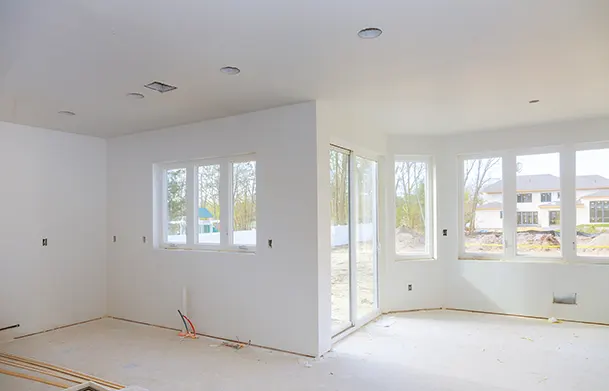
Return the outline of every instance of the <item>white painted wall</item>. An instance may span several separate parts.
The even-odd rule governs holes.
[[[609,323],[609,306],[605,303],[609,290],[609,265],[515,262],[458,260],[458,201],[456,195],[458,191],[458,154],[511,150],[525,150],[531,147],[544,147],[550,142],[554,145],[569,145],[609,140],[609,118],[565,122],[487,132],[438,137],[420,137],[392,136],[388,141],[396,153],[431,153],[436,159],[437,188],[438,230],[446,228],[450,231],[447,237],[438,236],[438,259],[444,266],[443,270],[446,286],[441,302],[446,307],[547,317],[552,316],[571,319]],[[578,306],[552,305],[552,292],[578,292]],[[575,202],[575,195],[561,194],[562,202]]]
[[[108,143],[108,223],[107,239],[116,234],[118,243],[109,243],[109,313],[114,316],[177,328],[182,328],[176,310],[180,308],[182,287],[187,286],[189,293],[188,313],[201,333],[232,339],[249,340],[253,343],[313,355],[318,354],[318,254],[317,213],[318,203],[316,119],[315,103],[311,102],[112,139]],[[257,169],[257,254],[167,250],[154,249],[151,240],[144,244],[141,237],[153,235],[153,163],[241,154],[256,153]],[[273,249],[266,247],[267,239],[273,239]]]
[[[0,165],[2,169],[2,188],[0,198],[0,327],[19,322],[22,327],[1,334],[3,338],[27,334],[106,315],[106,249],[104,237],[106,230],[106,142],[101,139],[0,122]],[[48,238],[48,247],[41,247],[43,237]]]

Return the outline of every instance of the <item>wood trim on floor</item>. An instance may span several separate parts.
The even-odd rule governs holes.
[[[13,338],[15,339],[19,339],[37,335],[53,331],[70,327],[95,321],[102,319],[104,317],[100,317],[88,320],[70,324],[57,327],[50,329],[45,330],[38,332],[23,335],[15,337]]]
[[[21,363],[27,366],[46,369],[46,370],[68,375],[75,378],[81,379],[80,384],[83,381],[92,381],[107,388],[116,389],[116,390],[126,388],[123,385],[113,382],[91,375],[67,368],[58,366],[44,362],[35,360],[30,358],[13,355],[6,353],[0,353],[0,357],[4,358],[4,361],[11,361]]]
[[[453,308],[445,308],[445,310],[463,312],[475,313],[482,314],[497,315],[515,317],[531,319],[542,320],[547,320],[548,318],[540,316],[524,315],[515,314],[507,313],[502,313],[486,311],[473,310]],[[586,321],[582,321],[566,319],[556,319],[562,322],[575,323],[594,325],[603,326],[609,326],[609,323],[594,322]]]
[[[291,351],[287,350],[270,347],[262,345],[254,344],[254,343],[235,340],[201,333],[197,333],[197,335],[208,338],[232,343],[241,344],[273,351],[295,355],[303,357],[311,358],[315,358],[315,356]],[[108,318],[114,319],[137,324],[149,326],[180,332],[181,330],[163,326],[122,318],[110,316]]]
[[[38,377],[32,376],[18,372],[9,371],[0,368],[0,374],[3,374],[24,379],[34,381],[52,386],[64,389],[70,387],[70,385],[56,382]]]

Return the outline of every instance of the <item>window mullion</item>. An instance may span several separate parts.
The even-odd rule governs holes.
[[[560,159],[561,183],[560,217],[561,237],[561,246],[564,259],[571,260],[575,258],[576,254],[575,244],[576,240],[576,175],[576,155],[574,150],[565,148],[561,153]]]
[[[194,165],[189,165],[186,169],[186,225],[187,229],[186,234],[186,244],[189,246],[193,246],[195,242],[195,235],[197,234],[195,214],[196,209],[195,207],[197,203],[196,198],[197,193],[196,188],[196,178]]]
[[[503,199],[504,217],[503,221],[504,237],[504,259],[508,260],[512,260],[516,258],[517,222],[517,207],[516,176],[517,170],[516,157],[514,154],[508,154],[503,156],[503,164],[502,168],[503,172]]]
[[[168,184],[167,177],[167,170],[163,169],[159,169],[161,177],[160,179],[162,192],[161,199],[161,205],[160,205],[162,213],[161,224],[161,233],[162,237],[160,243],[167,244],[168,240],[168,224],[169,220],[168,211],[168,205],[167,188]]]
[[[220,164],[220,188],[219,192],[220,202],[220,226],[221,228],[220,243],[222,247],[229,247],[232,242],[232,215],[231,194],[232,185],[230,165],[230,161],[226,160]]]

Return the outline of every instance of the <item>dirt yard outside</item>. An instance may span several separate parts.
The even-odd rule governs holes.
[[[331,280],[332,322],[334,331],[338,331],[350,322],[349,305],[349,286],[350,282],[349,273],[349,251],[348,246],[340,246],[332,249],[331,256],[331,267],[332,265]],[[358,243],[357,254],[356,288],[357,290],[357,316],[362,317],[376,309],[375,297],[376,281],[376,275],[372,247],[372,242]]]

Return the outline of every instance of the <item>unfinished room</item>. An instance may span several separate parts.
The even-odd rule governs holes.
[[[342,390],[347,391],[598,391],[609,390],[609,0],[196,0],[0,0],[0,162],[4,168],[0,196],[0,391]]]

